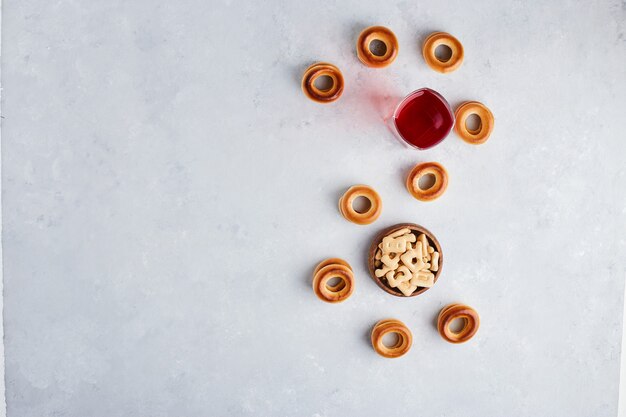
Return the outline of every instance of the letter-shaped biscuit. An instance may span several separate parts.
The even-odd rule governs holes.
[[[390,254],[384,254],[381,258],[381,262],[386,266],[393,270],[397,269],[400,261],[400,256],[399,254],[395,254],[391,257]]]
[[[398,268],[398,266],[400,259],[400,255],[396,254],[392,257],[388,254],[386,254],[381,257],[382,266],[381,269],[377,269],[375,272],[376,277],[380,278],[386,275],[389,271],[393,271]]]
[[[434,252],[432,255],[431,265],[432,265],[430,269],[435,272],[438,271],[439,265],[439,252]]]
[[[424,263],[422,259],[422,246],[421,242],[417,242],[415,248],[407,251],[402,255],[401,254],[400,258],[403,264],[413,273],[415,273],[420,270],[424,268]]]
[[[432,287],[434,284],[434,274],[431,273],[425,270],[423,270],[413,274],[410,281],[411,285],[414,285],[420,287]]]
[[[380,278],[384,276],[389,272],[393,272],[393,269],[383,264],[381,268],[376,270],[375,271],[375,276],[379,278]]]
[[[409,281],[413,277],[410,271],[406,266],[401,266],[395,271],[389,271],[385,276],[390,287],[394,288],[398,287],[398,284]]]
[[[410,296],[417,288],[417,286],[413,285],[410,282],[406,281],[399,284],[398,285],[398,289],[406,296]]]
[[[410,233],[410,229],[408,228],[404,228],[392,233],[389,235],[388,236],[393,238],[405,235]]]
[[[382,250],[384,254],[393,253],[405,253],[406,249],[407,242],[415,242],[416,238],[414,234],[409,234],[403,236],[397,237],[393,237],[387,236],[383,238],[382,245]]]
[[[430,260],[430,255],[428,251],[429,245],[428,241],[425,234],[420,234],[418,237],[418,241],[422,243],[422,258],[424,258],[424,260]]]

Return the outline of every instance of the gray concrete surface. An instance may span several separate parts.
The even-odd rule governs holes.
[[[424,1],[264,2],[23,0],[3,3],[2,48],[2,135],[6,377],[8,416],[403,416],[614,416],[617,410],[625,266],[626,197],[624,115],[626,107],[626,5],[619,1]],[[465,100],[482,100],[496,115],[496,128],[488,144],[472,148],[453,135],[426,153],[405,149],[391,137],[382,119],[402,96],[425,85],[440,92],[455,106]],[[444,273],[434,289],[414,299],[396,299],[379,290],[365,271],[365,252],[373,235],[383,227],[403,221],[418,222],[435,233],[445,250]],[[327,255],[345,257],[354,267],[358,284],[353,297],[341,305],[325,305],[309,289],[312,266]],[[402,49],[394,65],[382,70],[366,69],[355,57],[354,44],[359,31],[370,24],[384,24],[396,32]],[[326,107],[305,100],[298,81],[306,65],[319,59],[339,65],[346,79],[345,96]],[[480,312],[483,324],[476,338],[464,346],[443,343],[432,324],[440,308],[453,300],[468,303]],[[366,183],[378,189],[385,203],[381,220],[366,228],[348,224],[337,212],[337,198],[354,183]],[[439,160],[450,172],[450,188],[440,200],[429,204],[414,201],[402,186],[405,172],[414,162]],[[444,76],[428,69],[420,55],[420,42],[433,30],[450,31],[464,43],[467,58],[459,71]],[[372,324],[388,316],[405,321],[414,333],[414,348],[402,359],[387,361],[374,353],[367,339]]]

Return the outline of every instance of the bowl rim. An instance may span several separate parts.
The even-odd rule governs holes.
[[[385,284],[381,278],[376,277],[375,272],[375,254],[379,244],[384,237],[396,231],[404,228],[408,228],[415,232],[424,233],[431,243],[439,253],[439,269],[435,272],[434,283],[436,283],[443,269],[443,253],[439,242],[432,232],[420,225],[413,223],[399,223],[385,228],[377,233],[373,239],[368,252],[368,268],[371,277],[379,287],[389,294],[404,298],[414,297],[423,293],[433,287],[420,287],[409,296],[404,295],[401,291],[392,288]]]

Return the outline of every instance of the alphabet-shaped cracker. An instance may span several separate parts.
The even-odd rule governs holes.
[[[386,266],[393,270],[397,269],[400,261],[400,255],[398,254],[393,254],[393,256],[389,256],[392,254],[384,254],[381,258],[381,262]]]
[[[396,237],[387,236],[383,238],[381,248],[384,254],[393,253],[405,253],[407,246],[407,242],[415,242],[416,238],[414,234],[407,234],[407,235]]]
[[[422,259],[422,242],[417,242],[415,248],[407,251],[399,257],[403,263],[413,274],[420,270],[424,268],[424,263]]]
[[[411,272],[408,268],[404,266],[400,266],[397,270],[393,271],[389,271],[385,276],[390,287],[395,288],[401,283],[411,280],[412,276]]]
[[[395,237],[397,237],[402,236],[411,232],[410,229],[406,228],[404,228],[394,232],[387,236],[394,238]]]
[[[388,254],[384,254],[381,258],[382,268],[375,271],[376,277],[380,278],[386,275],[389,271],[393,271],[397,269],[399,264],[400,258],[398,254],[393,255],[393,257]]]
[[[410,282],[406,281],[401,283],[399,283],[397,288],[406,296],[410,296],[417,288],[417,286],[413,285]]]
[[[435,251],[432,255],[431,265],[430,270],[435,272],[438,271],[439,263],[439,252],[437,252]]]
[[[434,274],[425,270],[423,270],[413,274],[410,281],[411,285],[415,285],[421,287],[432,287],[434,284]]]
[[[423,260],[430,260],[430,255],[428,251],[429,244],[426,235],[422,233],[418,237],[418,241],[422,243],[422,258],[426,258]]]
[[[376,268],[380,268],[382,265],[382,263],[380,259],[382,258],[382,253],[381,249],[377,249],[377,250],[374,257],[374,264]]]
[[[393,273],[393,269],[383,264],[381,268],[376,270],[375,271],[375,276],[379,278],[380,278],[384,276],[389,272],[392,271]]]

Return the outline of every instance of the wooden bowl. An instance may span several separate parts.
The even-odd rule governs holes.
[[[439,266],[438,271],[434,272],[434,282],[436,283],[441,273],[443,265],[443,255],[441,246],[436,238],[430,231],[419,225],[411,223],[402,223],[387,228],[378,233],[373,240],[368,253],[368,268],[371,276],[378,286],[386,292],[392,295],[400,297],[407,297],[400,290],[388,286],[383,278],[376,277],[375,272],[375,255],[379,244],[385,236],[404,228],[408,228],[416,234],[416,238],[420,234],[425,234],[430,244],[439,254]],[[430,288],[424,287],[419,287],[409,297],[413,297],[423,293]]]

